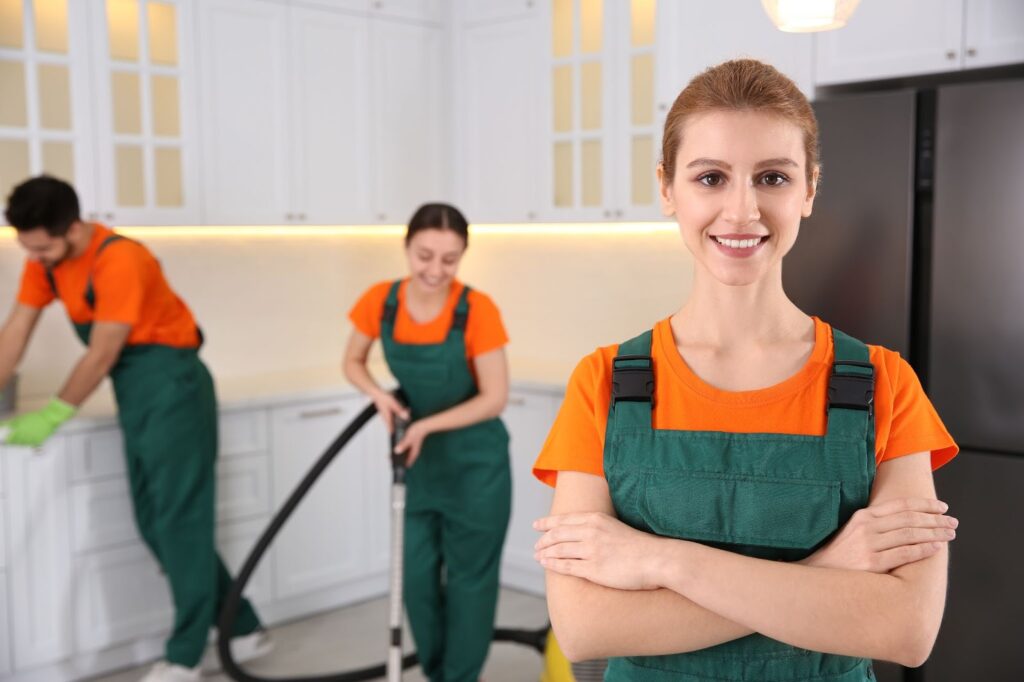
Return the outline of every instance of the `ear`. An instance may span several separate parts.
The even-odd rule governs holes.
[[[663,164],[659,162],[656,169],[656,175],[659,188],[659,195],[662,214],[667,217],[673,216],[676,210],[674,198],[672,194],[672,190],[671,181],[667,178]]]
[[[818,184],[820,179],[820,166],[815,166],[812,172],[811,180],[807,188],[807,193],[804,200],[802,211],[802,217],[807,218],[812,214],[813,204],[816,197]]]

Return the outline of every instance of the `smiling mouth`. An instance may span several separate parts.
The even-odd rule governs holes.
[[[739,239],[733,238],[727,238],[716,236],[711,237],[716,243],[724,247],[737,250],[753,248],[765,242],[770,237],[766,236],[752,236]]]

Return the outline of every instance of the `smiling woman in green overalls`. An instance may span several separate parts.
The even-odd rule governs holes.
[[[138,530],[168,578],[175,609],[173,629],[165,648],[165,658],[146,675],[145,682],[186,682],[199,679],[201,661],[223,597],[232,583],[214,544],[217,431],[217,407],[211,375],[197,355],[202,337],[189,309],[170,288],[155,257],[143,246],[101,225],[81,222],[75,189],[58,179],[43,176],[21,183],[7,200],[6,216],[28,256],[17,301],[0,334],[0,385],[4,384],[22,356],[43,308],[58,299],[63,303],[86,350],[58,395],[40,410],[24,414],[7,423],[7,444],[39,447],[70,417],[108,374],[112,381],[123,435],[130,489]],[[270,643],[251,605],[244,602],[232,646],[240,657],[248,660],[269,650]]]
[[[562,408],[534,468],[539,478],[556,486],[551,516],[538,520],[537,558],[547,570],[549,610],[560,645],[571,660],[609,657],[606,681],[652,682],[714,680],[774,682],[808,680],[851,682],[873,679],[870,658],[917,666],[927,657],[937,634],[944,605],[948,549],[956,523],[936,497],[931,470],[949,461],[958,451],[909,365],[894,352],[856,340],[797,309],[782,290],[782,259],[796,241],[800,220],[812,211],[818,177],[817,126],[812,109],[793,82],[769,66],[751,59],[722,63],[693,79],[667,115],[658,174],[663,211],[674,218],[693,263],[693,286],[677,312],[644,333],[586,356],[572,375]]]
[[[404,573],[405,603],[421,666],[430,682],[476,682],[485,661],[493,633],[501,553],[510,514],[510,475],[507,431],[499,418],[508,397],[508,371],[504,348],[508,340],[497,306],[485,295],[454,279],[468,242],[468,223],[458,210],[442,203],[421,206],[411,219],[404,243],[410,273],[407,278],[375,285],[364,294],[348,315],[354,327],[344,358],[345,376],[373,400],[390,431],[395,413],[413,420],[397,450],[408,454]],[[366,364],[372,341],[380,337],[388,367],[408,398],[408,411],[372,378]]]

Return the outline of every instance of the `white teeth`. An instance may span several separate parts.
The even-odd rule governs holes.
[[[728,247],[737,249],[744,248],[749,248],[755,246],[760,243],[761,239],[760,237],[751,239],[738,240],[730,239],[724,239],[716,236],[715,239],[718,243]]]

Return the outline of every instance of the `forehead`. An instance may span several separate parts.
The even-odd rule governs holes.
[[[683,126],[678,154],[678,162],[682,167],[695,158],[710,158],[725,161],[733,164],[747,162],[755,163],[759,160],[786,157],[803,166],[805,159],[802,130],[796,123],[776,114],[753,111],[716,110],[689,116]]]
[[[462,251],[464,247],[463,239],[455,232],[447,229],[429,228],[416,232],[410,241],[410,246],[419,249],[445,253]]]
[[[45,228],[40,227],[30,230],[17,231],[17,238],[23,247],[31,249],[36,248],[46,248],[59,238],[50,236]]]

